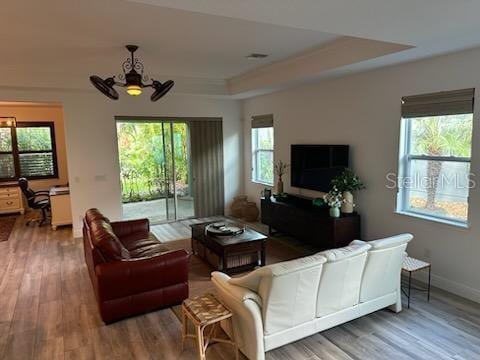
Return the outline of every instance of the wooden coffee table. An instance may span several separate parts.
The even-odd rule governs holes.
[[[216,222],[205,222],[207,223],[191,224],[192,234],[192,245],[193,253],[204,260],[217,270],[230,274],[237,273],[253,269],[258,266],[265,266],[265,247],[267,236],[260,233],[247,227],[243,233],[235,236],[215,236],[207,234],[205,230],[206,226]],[[223,222],[229,223],[227,220]]]

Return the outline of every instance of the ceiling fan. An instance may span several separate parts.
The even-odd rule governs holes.
[[[144,68],[143,63],[138,60],[134,54],[139,47],[135,45],[126,45],[127,50],[130,52],[130,56],[122,65],[123,71],[124,72],[117,77],[123,82],[116,81],[114,76],[103,79],[96,75],[90,76],[90,81],[98,90],[111,99],[118,100],[119,95],[113,86],[125,87],[128,94],[132,96],[137,96],[142,94],[144,88],[150,87],[155,90],[151,96],[151,101],[157,101],[167,93],[174,85],[174,81],[168,80],[163,83],[159,81],[152,79],[150,84],[144,84],[144,81],[148,81],[148,77],[144,76],[143,72]]]

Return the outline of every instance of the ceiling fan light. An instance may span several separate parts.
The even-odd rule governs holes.
[[[129,95],[134,96],[138,96],[142,94],[142,87],[138,85],[127,85],[126,90]]]
[[[148,77],[143,75],[143,71],[144,67],[142,62],[137,59],[134,54],[139,47],[135,45],[127,45],[126,48],[130,53],[130,57],[122,64],[123,74],[118,75],[118,79],[123,80],[122,82],[117,81],[114,76],[104,79],[101,78],[95,75],[90,76],[90,81],[94,87],[106,96],[114,100],[118,100],[119,96],[114,86],[120,86],[126,88],[126,92],[131,96],[138,96],[142,94],[144,87],[150,87],[154,89],[151,99],[152,101],[156,101],[165,95],[174,85],[173,81],[169,80],[162,84],[158,81],[152,80],[152,84],[144,84],[144,81],[148,81]]]

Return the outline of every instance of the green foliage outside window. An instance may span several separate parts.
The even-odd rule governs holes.
[[[273,184],[274,179],[273,148],[274,143],[273,132],[273,127],[268,128],[256,128],[252,129],[252,141],[253,159],[252,157],[253,177],[254,181],[266,184]]]
[[[172,125],[168,122],[163,123],[163,128],[161,122],[118,122],[117,130],[121,175],[122,199],[124,203],[164,198],[173,196],[173,179],[175,182],[179,195],[185,195],[189,194],[188,128],[186,123],[173,123]],[[173,131],[173,141],[175,168],[175,180],[174,175],[172,157],[172,129]]]
[[[12,145],[11,132],[10,128],[0,128],[0,151],[3,151],[8,152],[12,150]]]
[[[52,145],[50,129],[49,127],[18,127],[16,130],[18,146],[19,151],[31,151],[52,150]]]
[[[461,178],[468,176],[469,162],[471,155],[473,118],[472,114],[459,114],[442,116],[422,117],[410,119],[411,124],[410,135],[410,154],[438,157],[425,162],[417,161],[411,161],[411,170],[421,171],[421,166],[425,165],[426,185],[424,189],[426,196],[413,195],[408,199],[409,205],[413,209],[430,214],[439,215],[450,218],[466,221],[468,213],[468,189],[463,190],[461,195],[459,189],[453,194],[445,193],[456,189],[447,190],[441,180],[442,174],[449,173],[450,177],[454,176]],[[441,157],[460,158],[469,159],[464,167],[460,167],[453,161],[444,161]],[[448,180],[455,184],[454,178]]]

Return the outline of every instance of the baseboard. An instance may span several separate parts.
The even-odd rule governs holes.
[[[468,286],[445,278],[432,273],[431,278],[431,285],[451,293],[473,301],[479,303],[480,303],[480,290]],[[424,272],[418,272],[413,275],[413,278],[425,284],[428,282],[428,272],[426,271]]]

